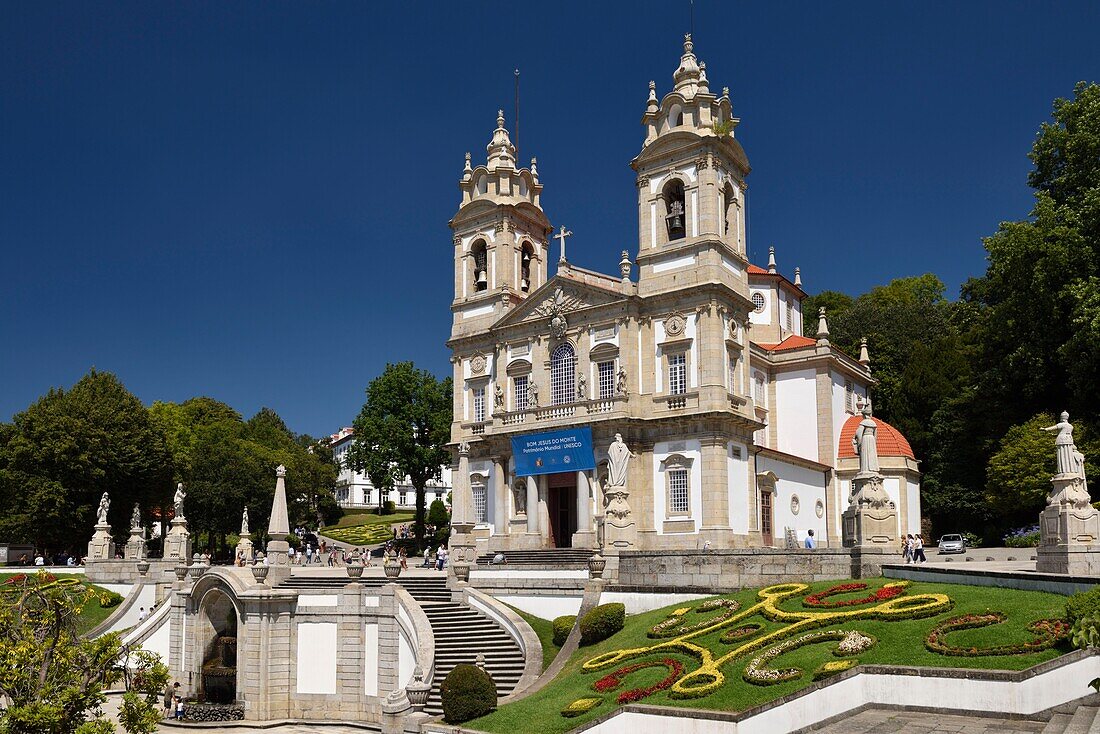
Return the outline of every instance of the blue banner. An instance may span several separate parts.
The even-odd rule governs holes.
[[[595,469],[595,464],[590,426],[514,437],[511,441],[517,476],[527,476],[589,470]]]

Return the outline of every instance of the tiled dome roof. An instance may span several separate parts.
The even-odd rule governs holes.
[[[876,441],[879,456],[901,456],[916,459],[909,442],[897,429],[879,418],[872,417],[877,426]],[[857,455],[852,444],[852,440],[862,419],[862,415],[852,415],[846,421],[841,430],[839,442],[838,458],[855,458]]]

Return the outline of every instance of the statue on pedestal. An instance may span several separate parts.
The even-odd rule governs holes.
[[[1085,457],[1074,444],[1073,426],[1069,421],[1068,412],[1063,411],[1056,425],[1040,428],[1048,432],[1058,432],[1055,438],[1056,456],[1056,474],[1051,478],[1052,488],[1047,498],[1047,506],[1040,514],[1040,543],[1037,553],[1036,571],[1090,576],[1100,573],[1100,513],[1092,506],[1085,475]]]
[[[896,505],[890,498],[884,487],[884,479],[881,473],[877,445],[877,425],[872,416],[872,406],[869,399],[862,402],[859,410],[863,416],[852,439],[853,448],[859,459],[858,473],[853,477],[849,507],[842,513],[842,525],[843,541],[846,547],[891,547],[896,543],[898,530]]]
[[[880,472],[877,448],[877,425],[872,417],[872,408],[870,400],[866,400],[862,408],[863,417],[852,440],[854,450],[859,458],[859,474],[868,474]]]
[[[246,536],[250,534],[249,525],[249,520],[248,509],[245,505],[242,516],[242,520],[241,529],[239,535],[242,537]]]
[[[108,525],[107,516],[109,510],[110,502],[109,496],[107,492],[104,492],[101,497],[98,508],[97,515],[97,525],[105,526]]]
[[[183,504],[186,497],[183,483],[178,483],[174,497],[174,518],[181,520],[185,519],[183,509]]]
[[[620,433],[616,433],[614,442],[610,446],[608,450],[609,469],[608,482],[610,487],[625,487],[627,482],[627,473],[629,461],[634,455],[626,445]]]
[[[1069,413],[1063,410],[1059,422],[1054,425],[1039,429],[1048,432],[1058,431],[1055,438],[1056,456],[1056,473],[1052,480],[1053,487],[1048,499],[1048,505],[1069,505],[1082,510],[1090,506],[1091,498],[1088,492],[1085,471],[1085,458],[1075,445],[1073,437],[1073,426],[1069,421]]]
[[[140,508],[138,503],[135,503],[133,509],[131,517],[131,528],[134,529],[142,527],[141,513]]]
[[[635,544],[637,528],[631,516],[632,512],[628,502],[629,494],[627,487],[629,461],[634,456],[623,440],[621,434],[616,433],[614,440],[608,449],[608,485],[605,489],[605,498],[607,505],[605,512],[605,541],[608,546],[627,549]]]

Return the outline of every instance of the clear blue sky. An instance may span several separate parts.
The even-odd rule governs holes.
[[[266,404],[298,431],[322,435],[350,423],[362,404],[364,386],[390,361],[409,360],[445,376],[452,290],[452,245],[446,223],[455,211],[464,151],[482,159],[500,106],[512,127],[512,69],[522,69],[521,160],[537,155],[548,216],[573,230],[569,259],[580,265],[615,273],[620,249],[636,250],[636,193],[628,163],[640,148],[648,80],[667,93],[688,25],[688,0],[638,3],[300,2],[6,3],[0,33],[0,420],[7,420],[52,386],[69,386],[92,366],[114,372],[146,403],[210,395],[249,415]],[[698,0],[694,39],[714,89],[730,86],[740,140],[750,157],[750,243],[759,262],[774,243],[784,272],[800,265],[808,292],[834,288],[856,294],[896,277],[934,271],[954,298],[960,282],[985,270],[980,238],[1030,209],[1026,152],[1056,96],[1070,96],[1076,80],[1100,80],[1100,3],[757,3]]]

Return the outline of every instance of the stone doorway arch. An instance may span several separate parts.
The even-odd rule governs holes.
[[[217,586],[205,591],[198,604],[197,625],[197,650],[201,652],[198,687],[198,696],[201,701],[224,704],[232,703],[240,698],[239,671],[237,656],[237,641],[240,617],[238,610],[230,594]]]

